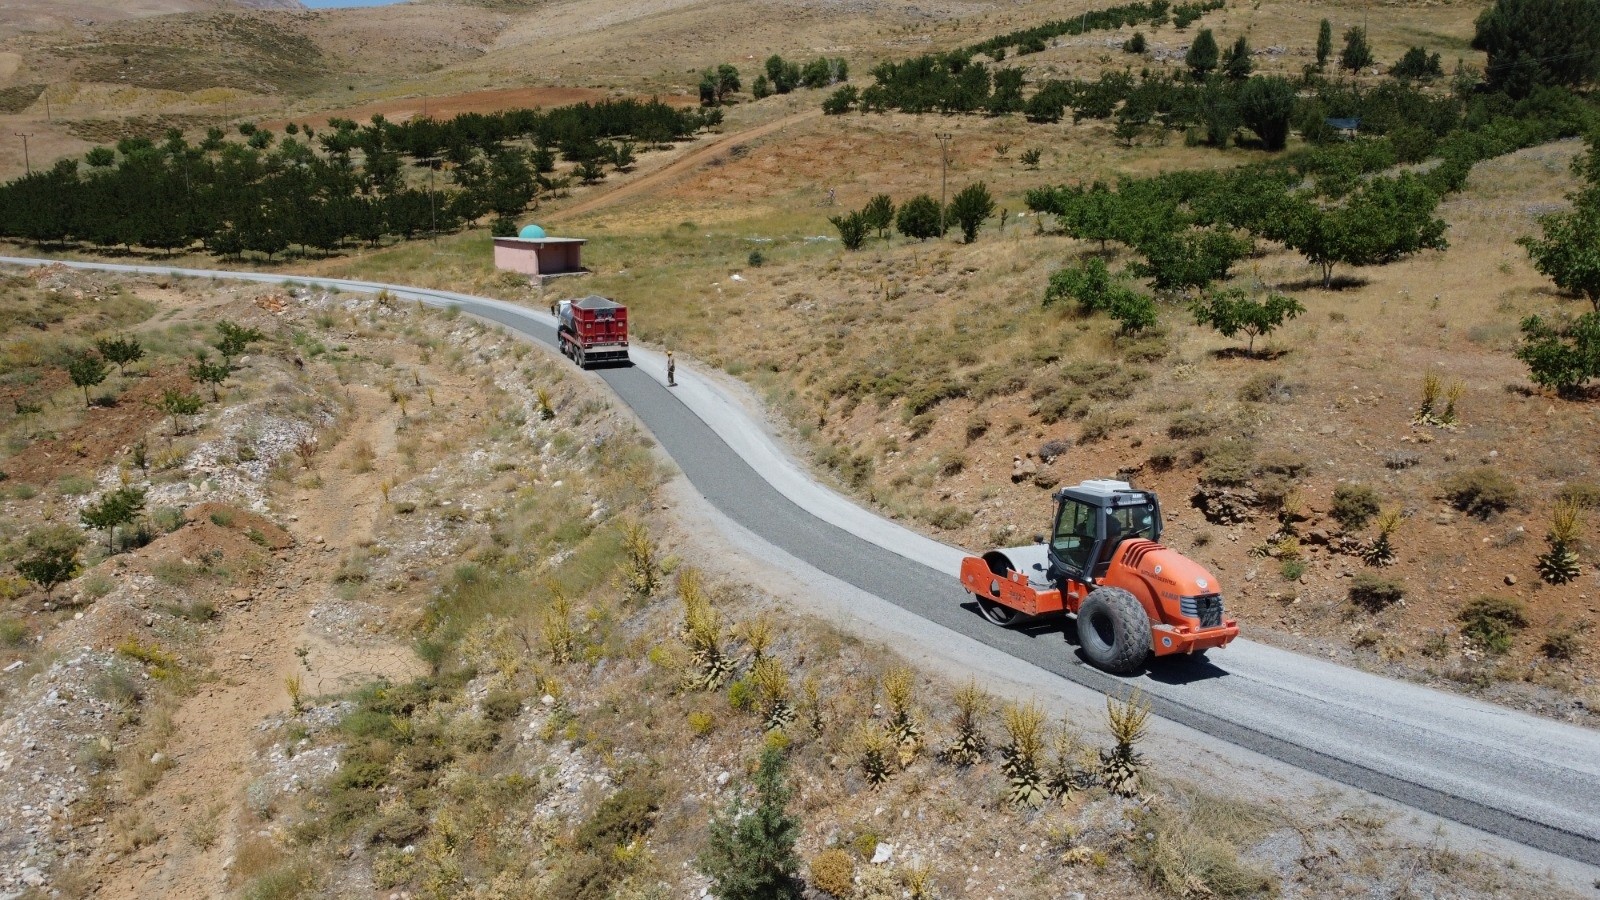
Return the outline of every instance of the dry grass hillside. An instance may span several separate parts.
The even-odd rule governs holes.
[[[887,649],[800,614],[672,514],[666,466],[597,384],[557,357],[446,311],[425,311],[371,297],[78,274],[49,269],[0,281],[0,296],[26,315],[0,323],[4,385],[26,411],[6,419],[0,553],[15,562],[50,525],[71,527],[80,508],[126,485],[148,491],[148,517],[119,532],[110,554],[91,533],[80,574],[48,592],[7,577],[0,605],[0,732],[0,825],[17,838],[0,849],[0,890],[27,897],[205,897],[676,898],[702,895],[708,824],[747,794],[755,757],[768,747],[785,752],[806,897],[1168,896],[1295,897],[1441,892],[1466,898],[1570,895],[1523,863],[1451,848],[1407,817],[1343,791],[1317,791],[1144,740],[1126,728],[1122,752],[1098,716],[1069,719],[1014,688],[1002,696],[911,670]],[[212,403],[176,420],[138,401],[151,385],[190,389],[178,360],[215,335],[220,320],[262,331]],[[94,389],[88,410],[51,360],[76,334],[137,337],[148,356]],[[1266,800],[1266,789],[1294,796],[1292,816]]]
[[[1239,267],[1238,281],[1290,291],[1309,309],[1252,358],[1171,306],[1157,335],[1133,341],[1115,337],[1111,323],[1040,308],[1051,271],[1099,251],[1023,214],[1022,193],[1034,186],[1240,164],[1260,158],[1254,151],[1194,149],[1155,133],[1124,146],[1104,122],[1035,127],[1016,119],[888,115],[809,119],[697,160],[696,166],[575,218],[549,211],[565,232],[590,236],[591,288],[629,302],[641,335],[747,379],[845,488],[944,539],[974,547],[1024,538],[1043,525],[1047,486],[1122,470],[1162,491],[1174,524],[1168,540],[1216,568],[1254,635],[1398,674],[1480,692],[1557,716],[1586,718],[1594,707],[1598,659],[1586,649],[1600,600],[1590,548],[1581,580],[1545,586],[1533,568],[1559,498],[1593,502],[1600,442],[1589,405],[1538,395],[1511,353],[1521,316],[1566,306],[1513,242],[1570,190],[1575,142],[1539,147],[1480,164],[1466,189],[1440,207],[1452,247],[1389,266],[1351,272],[1337,290],[1323,292],[1312,268],[1295,255],[1272,251]],[[826,217],[885,192],[899,200],[940,189],[937,132],[953,133],[948,189],[985,180],[1008,217],[989,221],[977,244],[872,239],[860,253],[840,251]],[[527,296],[491,274],[480,237],[466,236],[432,249],[394,248],[317,267]],[[1223,36],[1248,29],[1265,68],[1297,71],[1314,34],[1309,6],[1286,3],[1231,8],[1207,21]],[[1288,492],[1297,508],[1298,549],[1280,547],[1281,523],[1269,513],[1240,524],[1212,524],[1189,501],[1199,479],[1223,470],[1275,498]],[[1380,58],[1413,41],[1458,51],[1476,7],[1373,6]],[[1331,516],[1336,487],[1371,486],[1381,506],[1401,511],[1395,566],[1374,571],[1346,550],[1374,535],[1370,520],[1346,537]],[[1455,507],[1459,481],[1487,467],[1511,483],[1506,509],[1481,519]],[[1461,424],[1447,429],[1414,425],[1428,374],[1460,389]],[[1080,73],[1120,56],[1099,38],[1030,57],[1029,64]],[[1371,613],[1350,597],[1360,575],[1392,580],[1405,600]],[[1486,651],[1478,612],[1510,608],[1509,651]],[[1032,148],[1043,154],[1037,170],[1020,160]],[[1157,48],[1181,37],[1155,33]],[[1593,548],[1593,508],[1584,537]]]

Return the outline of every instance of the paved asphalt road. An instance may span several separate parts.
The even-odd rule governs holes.
[[[699,492],[728,517],[799,560],[940,625],[1100,692],[1124,694],[1136,685],[1151,698],[1155,714],[1222,740],[1465,825],[1589,866],[1600,866],[1600,733],[1241,640],[1207,661],[1162,663],[1136,678],[1114,678],[1082,664],[1060,627],[1001,630],[978,617],[953,577],[960,551],[921,537],[855,506],[810,480],[739,406],[712,383],[679,366],[680,388],[667,390],[660,356],[635,348],[637,366],[596,371],[641,419]],[[451,306],[553,345],[554,329],[548,314],[474,296],[399,286],[271,274],[69,263],[75,266],[138,273],[329,285],[352,291],[389,290],[403,299]],[[42,261],[0,257],[0,262],[32,266]]]

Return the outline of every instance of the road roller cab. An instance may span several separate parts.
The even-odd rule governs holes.
[[[1122,674],[1140,669],[1152,655],[1194,654],[1225,645],[1238,635],[1237,623],[1224,617],[1220,585],[1204,567],[1160,543],[1162,520],[1159,500],[1153,492],[1139,490],[1122,481],[1091,480],[1056,491],[1052,530],[1030,546],[995,550],[963,560],[960,575],[964,588],[976,598],[986,619],[1004,627],[1050,615],[1075,615],[1080,647],[1092,664]]]

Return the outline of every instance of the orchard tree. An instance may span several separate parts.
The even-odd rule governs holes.
[[[1051,275],[1042,304],[1048,308],[1065,299],[1076,300],[1081,313],[1088,314],[1106,309],[1114,283],[1112,275],[1103,259],[1095,257],[1083,261],[1074,267],[1062,268]]]
[[[195,393],[169,388],[164,391],[157,405],[160,410],[171,418],[174,436],[183,433],[180,424],[180,416],[186,417],[197,414],[203,406],[203,399]]]
[[[911,199],[901,206],[896,216],[896,228],[904,236],[919,240],[942,236],[945,230],[943,214],[938,201],[923,193]]]
[[[1297,101],[1296,90],[1290,82],[1276,75],[1248,79],[1235,94],[1239,114],[1246,127],[1257,134],[1267,151],[1282,151],[1286,145]]]
[[[994,213],[996,205],[984,182],[978,182],[968,186],[956,194],[949,206],[949,218],[955,221],[961,229],[964,243],[973,243],[983,222]]]
[[[70,378],[74,385],[82,388],[86,409],[89,405],[88,389],[104,382],[109,372],[109,368],[101,357],[93,353],[84,352],[72,355],[66,366]]]
[[[81,569],[78,553],[84,542],[83,532],[69,525],[53,525],[40,528],[27,535],[24,556],[16,564],[16,569],[23,578],[43,589],[48,597],[52,594],[54,587],[75,577]]]
[[[1252,298],[1242,289],[1209,290],[1191,305],[1197,324],[1211,326],[1229,339],[1242,332],[1249,337],[1248,354],[1254,356],[1253,344],[1256,337],[1270,334],[1287,320],[1295,318],[1305,311],[1303,305],[1291,297],[1273,293],[1262,299]]]
[[[1135,248],[1144,257],[1143,261],[1134,263],[1130,270],[1141,277],[1149,278],[1157,291],[1177,292],[1205,288],[1216,281],[1227,278],[1232,266],[1253,250],[1252,242],[1221,226],[1197,231],[1172,231],[1154,234],[1140,241]]]
[[[1487,53],[1486,79],[1490,87],[1518,98],[1527,97],[1539,86],[1579,87],[1600,76],[1600,4],[1592,0],[1498,0],[1478,16],[1472,48]]]
[[[1264,218],[1263,234],[1297,251],[1322,270],[1324,289],[1331,289],[1334,265],[1370,266],[1390,263],[1427,249],[1446,249],[1445,223],[1433,216],[1439,199],[1422,179],[1408,173],[1393,178],[1376,176],[1339,206],[1326,207],[1301,194],[1283,199],[1273,215]]]
[[[190,364],[188,371],[190,378],[197,382],[210,385],[214,403],[220,400],[219,385],[228,379],[232,369],[225,361],[211,362],[207,353],[200,351],[197,355],[195,363]]]
[[[786,762],[783,751],[769,744],[763,751],[755,780],[755,801],[753,807],[742,799],[735,800],[726,812],[712,821],[707,846],[698,861],[700,869],[711,878],[713,893],[721,900],[799,900],[804,890],[796,874],[800,865],[794,849],[802,825],[787,809],[792,792],[785,777]]]
[[[251,345],[263,339],[264,335],[259,330],[224,320],[217,323],[219,336],[214,345],[222,355],[225,364],[230,364],[232,359],[246,353]]]
[[[129,486],[105,493],[100,500],[85,507],[80,512],[80,519],[87,527],[106,530],[108,542],[108,553],[114,553],[114,536],[116,527],[136,521],[143,512],[145,500],[145,490]]]
[[[1525,236],[1517,241],[1526,249],[1537,270],[1552,280],[1561,290],[1588,300],[1596,311],[1600,313],[1600,195],[1592,190],[1588,194],[1576,195],[1574,210],[1542,216],[1539,221],[1542,232],[1541,237]]]
[[[863,208],[861,212],[870,228],[877,231],[880,238],[886,237],[888,229],[894,225],[895,206],[890,196],[886,194],[880,194],[872,197]]]
[[[1523,339],[1514,354],[1529,367],[1531,380],[1564,396],[1576,396],[1590,379],[1600,377],[1600,312],[1590,312],[1572,321],[1548,321],[1537,315],[1526,318],[1521,324]]]
[[[145,354],[141,344],[137,339],[127,338],[103,338],[96,341],[96,349],[104,359],[118,366],[118,374],[123,376],[127,364],[141,360]]]
[[[1213,72],[1219,64],[1220,50],[1213,33],[1211,29],[1203,29],[1198,34],[1186,54],[1185,63],[1196,80],[1203,80]]]
[[[1333,42],[1331,21],[1324,19],[1320,22],[1316,46],[1316,64],[1319,72],[1326,68],[1327,61],[1331,54]]]
[[[1340,58],[1340,67],[1355,73],[1373,65],[1375,61],[1367,37],[1366,28],[1352,26],[1344,35],[1345,45]]]
[[[1061,269],[1052,275],[1044,297],[1046,308],[1066,298],[1076,299],[1080,313],[1087,315],[1096,312],[1105,312],[1120,323],[1122,334],[1136,333],[1154,325],[1158,318],[1158,309],[1153,299],[1132,289],[1111,273],[1101,258],[1091,258],[1074,267]]]

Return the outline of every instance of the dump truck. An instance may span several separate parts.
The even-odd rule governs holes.
[[[1093,479],[1057,490],[1051,535],[1037,535],[1033,545],[993,550],[963,559],[958,577],[987,620],[1005,628],[1052,617],[1074,617],[1080,652],[1095,666],[1117,675],[1141,670],[1152,658],[1182,654],[1194,656],[1225,646],[1239,635],[1237,622],[1226,617],[1220,584],[1205,567],[1159,543],[1163,527],[1159,500],[1153,492],[1136,489],[1123,480]]]
[[[580,299],[560,301],[557,308],[558,338],[561,352],[582,368],[604,363],[625,363],[629,362],[627,308],[613,300],[595,294]]]

